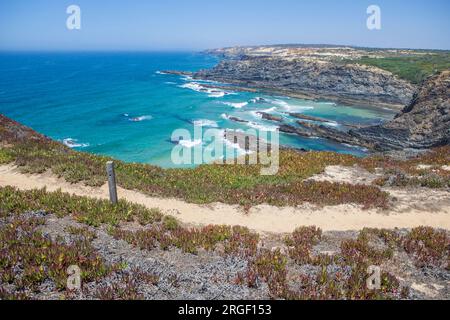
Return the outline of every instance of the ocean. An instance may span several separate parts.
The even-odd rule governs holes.
[[[261,111],[285,117],[287,112],[297,112],[334,121],[326,124],[340,128],[339,123],[364,124],[374,124],[394,117],[393,111],[371,108],[340,105],[326,101],[318,102],[264,94],[209,89],[204,81],[197,81],[185,76],[162,74],[160,70],[173,70],[192,71],[212,67],[219,62],[219,58],[199,53],[182,52],[126,53],[0,53],[0,113],[26,125],[77,150],[110,156],[129,162],[147,163],[167,167],[177,167],[170,159],[175,143],[170,139],[174,130],[183,128],[193,132],[194,123],[206,128],[235,129],[263,128],[271,131],[277,124],[262,119],[256,112]],[[317,138],[304,138],[280,133],[280,143],[286,146],[316,150],[326,150],[363,156],[366,150],[357,147],[339,144]],[[250,121],[244,124],[231,121],[230,116]],[[192,148],[197,142],[184,141],[183,148]]]

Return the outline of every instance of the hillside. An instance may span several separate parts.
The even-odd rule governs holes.
[[[107,201],[104,166],[108,158],[74,151],[0,115],[0,248],[2,263],[0,267],[0,299],[321,299],[445,299],[449,297],[448,287],[450,235],[448,194],[450,153],[447,146],[408,160],[398,161],[385,156],[362,159],[330,153],[282,151],[280,172],[275,177],[261,178],[253,166],[209,165],[187,170],[164,170],[150,165],[128,164],[116,160],[120,202],[115,206]],[[67,290],[67,268],[75,263],[83,270],[81,290]],[[381,288],[373,290],[366,286],[368,265],[380,265],[382,272]],[[250,224],[258,231],[241,226],[221,225],[222,221]],[[194,211],[203,219],[189,222],[190,211]],[[191,210],[188,202],[209,203]],[[262,225],[273,227],[281,224],[285,230],[262,229]],[[218,200],[243,207],[234,206],[210,203]],[[314,226],[319,221],[326,229]]]

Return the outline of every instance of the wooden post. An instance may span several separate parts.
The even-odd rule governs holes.
[[[108,178],[109,191],[110,199],[111,203],[116,204],[117,204],[118,200],[117,194],[116,181],[115,175],[114,164],[111,160],[106,163],[106,167]]]

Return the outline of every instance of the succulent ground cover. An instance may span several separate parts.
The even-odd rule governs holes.
[[[426,279],[432,284],[447,284],[450,277],[450,237],[448,232],[425,227],[408,230],[365,229],[360,232],[343,232],[338,235],[326,233],[315,227],[300,227],[290,234],[279,236],[261,236],[243,227],[216,226],[192,227],[183,225],[174,218],[165,216],[143,221],[128,218],[138,216],[141,208],[125,202],[116,213],[121,219],[100,219],[95,223],[81,217],[103,214],[94,206],[85,206],[76,211],[67,210],[73,204],[92,201],[90,199],[62,194],[63,202],[57,203],[59,194],[42,191],[21,191],[11,188],[1,188],[0,207],[0,272],[1,276],[0,295],[2,299],[78,299],[82,298],[103,299],[147,299],[167,297],[206,297],[294,299],[398,299],[423,298],[422,294],[409,287],[418,279]],[[65,287],[67,266],[76,264],[82,269],[83,290],[73,293]],[[366,282],[369,275],[367,270],[370,265],[381,266],[381,288],[374,290],[368,289]],[[406,275],[392,270],[392,264],[400,264],[399,269],[413,270]],[[449,298],[450,290],[448,286],[440,292],[441,298]],[[194,295],[191,289],[200,285]],[[401,260],[394,258],[403,255]]]
[[[225,165],[217,164],[203,165],[193,169],[166,169],[146,164],[126,163],[115,160],[118,184],[126,189],[135,190],[154,196],[174,197],[194,203],[206,203],[219,202],[231,204],[239,204],[247,208],[264,203],[280,206],[297,205],[308,202],[320,205],[334,205],[346,203],[360,204],[366,208],[385,208],[389,206],[389,195],[378,187],[386,185],[404,186],[409,185],[439,188],[448,188],[450,184],[450,171],[443,169],[450,164],[450,147],[446,146],[408,160],[397,160],[384,156],[373,156],[362,159],[351,156],[327,152],[299,152],[292,150],[282,150],[280,154],[280,168],[278,174],[271,176],[260,176],[260,165]],[[51,140],[7,118],[0,115],[0,164],[12,163],[18,166],[22,172],[33,173],[41,173],[48,170],[72,183],[83,183],[90,186],[100,186],[106,182],[105,171],[105,164],[110,158],[75,151],[57,142]],[[372,172],[380,168],[384,174],[373,186],[311,181],[304,180],[322,172],[329,165],[353,166],[358,165]]]

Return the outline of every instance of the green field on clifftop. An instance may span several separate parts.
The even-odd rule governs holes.
[[[352,61],[352,63],[356,63],[373,66],[389,71],[400,78],[408,81],[414,84],[418,84],[420,83],[429,76],[439,72],[450,68],[450,51],[441,53],[418,55],[413,55],[393,57],[378,58],[366,57],[362,57],[361,59]]]

